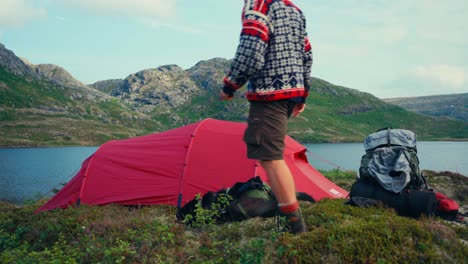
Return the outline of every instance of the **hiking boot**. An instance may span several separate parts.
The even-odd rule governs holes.
[[[298,208],[298,209],[292,212],[288,213],[280,213],[280,217],[285,217],[286,223],[286,228],[289,233],[294,234],[300,234],[308,231],[307,229],[301,213],[300,208]]]

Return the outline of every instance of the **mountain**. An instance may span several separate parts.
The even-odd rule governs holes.
[[[113,79],[109,80],[99,81],[93,84],[90,84],[89,87],[91,87],[100,91],[106,94],[111,95],[114,89],[122,90],[124,86],[124,80],[122,79]]]
[[[367,135],[381,128],[387,127],[408,129],[414,131],[417,135],[419,140],[460,140],[468,138],[468,124],[447,119],[424,116],[384,102],[373,95],[344,87],[334,85],[328,82],[314,78],[305,113],[291,122],[290,135],[295,135],[303,141],[324,142],[362,142]]]
[[[408,110],[431,116],[446,117],[463,121],[468,122],[468,93],[459,94],[441,95],[417,97],[393,98],[383,99],[385,102],[400,106]]]
[[[185,70],[176,65],[166,65],[133,73],[122,79],[105,80],[86,85],[77,80],[63,68],[49,64],[34,65],[17,57],[1,44],[0,52],[0,145],[6,146],[19,145],[23,146],[42,145],[98,145],[112,139],[126,138],[174,128],[208,118],[238,121],[245,121],[247,117],[248,104],[243,95],[244,88],[238,92],[232,101],[226,102],[219,100],[219,91],[222,86],[222,80],[232,61],[220,58],[201,61],[189,69]],[[289,134],[297,140],[305,142],[362,142],[365,136],[382,127],[406,128],[415,131],[420,140],[468,140],[468,124],[452,120],[421,115],[387,103],[370,94],[332,84],[324,80],[314,78],[306,109],[300,117],[291,121]]]
[[[0,42],[0,66],[4,68],[4,70],[8,72],[17,76],[21,76],[28,80],[35,80],[39,79],[38,74],[30,67],[28,62],[25,62],[19,58],[11,51],[5,48],[5,46]]]
[[[76,80],[64,69],[55,65],[46,64],[34,65],[17,57],[13,52],[0,45],[0,145],[5,146],[64,145],[96,145],[111,139],[135,136],[161,129],[161,125],[145,114],[134,111],[118,99],[103,93]]]

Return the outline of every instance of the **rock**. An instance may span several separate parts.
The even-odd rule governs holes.
[[[148,109],[143,105],[149,105],[155,107],[177,107],[187,102],[196,94],[200,94],[200,89],[190,77],[188,73],[176,65],[166,65],[153,69],[146,69],[130,75],[123,80],[123,85],[117,85],[113,87],[111,94],[129,103],[133,103],[137,109]]]
[[[202,89],[207,90],[211,92],[217,89],[221,89],[223,85],[223,79],[227,73],[229,69],[231,62],[232,61],[220,58],[215,58],[210,60],[201,61],[187,71],[189,74],[191,79]]]
[[[0,67],[6,68],[6,71],[15,75],[23,76],[28,82],[35,81],[42,82],[45,87],[53,85],[64,90],[66,96],[73,100],[87,100],[92,102],[109,100],[110,97],[95,89],[89,87],[76,79],[62,67],[52,64],[44,64],[34,65],[25,59],[21,59],[15,55],[12,51],[6,49],[4,45],[0,43]]]
[[[12,51],[8,50],[4,45],[0,43],[0,66],[2,66],[9,72],[15,75],[23,76],[29,81],[36,80],[40,78],[38,74],[29,66],[29,62],[26,63],[15,55]]]
[[[114,90],[123,90],[124,86],[125,83],[123,79],[109,79],[111,80],[107,80],[99,81],[93,84],[87,85],[98,90],[106,94],[111,95],[113,94]]]
[[[33,66],[34,70],[42,77],[49,80],[53,83],[61,87],[88,87],[82,83],[74,78],[73,78],[71,74],[61,67],[53,64],[38,64],[40,65]]]

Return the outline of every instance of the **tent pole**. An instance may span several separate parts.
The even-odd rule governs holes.
[[[185,177],[187,174],[191,151],[196,135],[203,124],[205,122],[211,118],[209,118],[203,120],[199,122],[197,126],[194,130],[192,134],[190,136],[190,141],[187,147],[187,153],[185,159],[184,166],[180,180],[180,186],[178,200],[178,205],[177,205],[180,210],[181,207],[182,199],[184,188],[184,183]]]

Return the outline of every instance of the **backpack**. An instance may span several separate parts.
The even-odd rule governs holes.
[[[220,224],[228,222],[234,222],[241,221],[256,217],[261,217],[265,218],[277,216],[279,214],[278,203],[270,187],[259,178],[261,177],[257,176],[245,182],[237,182],[231,187],[226,189],[222,189],[216,192],[208,192],[202,197],[196,197],[190,201],[184,206],[178,209],[176,216],[178,221],[183,221],[190,226],[197,222],[197,208],[201,208],[214,211],[212,215],[215,223]],[[311,202],[315,202],[311,196],[302,192],[297,192],[296,195],[298,200]]]
[[[384,189],[381,185],[376,182],[358,180],[353,183],[349,194],[350,198],[346,203],[347,204],[362,207],[368,207],[375,206],[381,203],[394,209],[400,215],[418,218],[423,215],[428,216],[437,216],[450,221],[456,221],[460,222],[464,221],[464,215],[459,212],[459,204],[454,200],[441,193],[430,190],[422,190],[406,189],[399,193],[395,193]]]
[[[216,192],[208,192],[202,197],[196,197],[189,202],[183,207],[179,209],[176,216],[179,221],[183,221],[189,214],[191,216],[186,224],[190,225],[196,221],[196,208],[200,207],[206,210],[215,210],[214,215],[216,223],[222,223],[234,221],[240,221],[259,216],[262,217],[274,217],[277,213],[277,201],[270,188],[267,184],[263,183],[261,179],[257,176],[245,182],[239,182],[235,184],[230,188],[220,190]],[[229,201],[226,203],[226,196]],[[220,203],[225,203],[221,206],[219,206]]]
[[[358,179],[353,183],[349,194],[350,198],[346,203],[352,205],[363,207],[373,206],[382,203],[395,209],[399,215],[417,218],[423,215],[430,216],[435,215],[447,220],[456,221],[463,221],[464,217],[459,212],[459,205],[453,200],[442,194],[429,189],[426,179],[419,169],[419,160],[417,156],[416,139],[414,133],[408,130],[386,128],[378,131],[366,137],[364,144],[366,154],[362,156]]]
[[[365,137],[364,146],[366,153],[362,157],[358,176],[359,180],[377,182],[385,189],[394,193],[399,193],[406,189],[417,190],[427,190],[428,188],[426,181],[419,168],[419,160],[417,155],[416,140],[415,134],[409,130],[384,128]]]
[[[381,185],[376,182],[358,180],[353,183],[350,192],[350,199],[345,203],[352,205],[363,207],[367,207],[377,205],[380,201],[387,206],[394,208],[397,213],[402,216],[406,216],[415,218],[419,218],[423,215],[428,216],[432,216],[436,213],[436,209],[438,205],[437,197],[435,192],[424,190],[415,190],[407,189],[398,194],[384,189]]]
[[[434,214],[444,219],[449,220],[456,221],[463,220],[463,216],[459,214],[459,207],[458,203],[454,200],[441,193],[436,192],[437,206]]]

